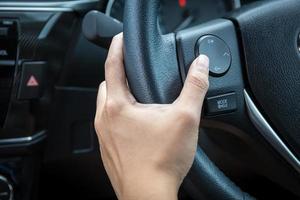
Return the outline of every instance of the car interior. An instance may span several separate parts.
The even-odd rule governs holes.
[[[209,76],[210,86],[204,103],[197,151],[193,166],[184,181],[178,195],[179,200],[222,199],[276,199],[293,200],[300,199],[300,0],[0,0],[0,189],[0,200],[37,200],[64,199],[106,200],[117,199],[101,161],[97,136],[94,127],[97,93],[99,85],[104,79],[104,65],[112,38],[120,32],[124,32],[124,49],[125,69],[130,89],[140,103],[171,103],[178,96],[191,63],[202,52],[210,57]]]

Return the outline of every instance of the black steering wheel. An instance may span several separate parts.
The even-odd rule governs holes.
[[[130,88],[138,101],[144,103],[170,103],[175,100],[181,90],[186,73],[190,64],[200,52],[208,55],[211,59],[210,70],[210,86],[205,104],[204,119],[219,121],[226,123],[244,130],[254,124],[256,128],[282,157],[293,167],[296,172],[300,172],[300,163],[297,158],[300,154],[300,58],[299,52],[300,12],[300,0],[291,0],[265,1],[243,8],[227,17],[181,31],[175,34],[162,35],[157,20],[159,5],[159,0],[128,0],[125,5],[124,28],[125,55],[126,71]],[[196,199],[250,199],[254,198],[242,191],[215,166],[199,147],[190,173],[185,181],[186,189]]]

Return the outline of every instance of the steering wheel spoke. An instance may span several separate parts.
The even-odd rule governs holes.
[[[238,43],[234,25],[230,20],[222,19],[218,19],[205,24],[178,32],[176,36],[179,62],[182,76],[184,79],[191,63],[199,54],[206,54],[210,59],[210,76],[209,78],[210,86],[208,91],[203,114],[205,118],[210,119],[218,118],[223,120],[225,116],[234,113],[242,114],[244,107],[244,82]]]

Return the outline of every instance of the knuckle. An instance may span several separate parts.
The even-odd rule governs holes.
[[[107,116],[112,117],[116,116],[121,112],[122,108],[122,104],[120,102],[110,99],[106,101],[105,106],[105,111],[107,115]]]
[[[110,65],[112,65],[112,62],[108,56],[105,62],[105,69],[109,68]]]
[[[105,86],[106,82],[107,81],[102,81],[99,86],[99,89],[103,88]]]
[[[111,56],[108,56],[105,62],[105,67],[107,68],[116,64],[116,60],[115,56],[109,55]]]
[[[94,127],[96,131],[97,135],[98,133],[98,129],[99,131],[102,120],[101,116],[97,113],[94,119]]]
[[[196,116],[198,115],[193,111],[190,109],[183,109],[183,108],[178,111],[178,115],[177,115],[179,119],[179,121],[185,125],[193,125],[197,123],[200,116]]]
[[[97,129],[98,131],[99,121],[96,117],[94,120],[94,125],[96,132],[98,132]]]
[[[202,73],[200,72],[196,73],[194,73],[189,77],[189,81],[190,83],[203,91],[204,91],[208,90],[209,86],[209,84],[208,77]]]
[[[105,67],[108,68],[112,66],[116,66],[115,65],[119,64],[119,60],[116,56],[112,55],[108,56],[105,63]]]
[[[104,81],[99,85],[98,89],[97,102],[98,105],[99,99],[103,96],[101,95],[105,95],[103,93],[106,88],[106,82]]]
[[[114,36],[112,40],[112,42],[115,42],[119,40],[120,36],[119,34],[118,34]]]
[[[116,41],[117,39],[117,35],[115,35],[114,37],[113,35],[112,42],[112,43]]]

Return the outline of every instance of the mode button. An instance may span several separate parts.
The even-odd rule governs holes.
[[[236,93],[229,93],[227,94],[221,95],[207,98],[205,103],[206,115],[214,115],[226,113],[235,111],[237,108],[237,106]]]

